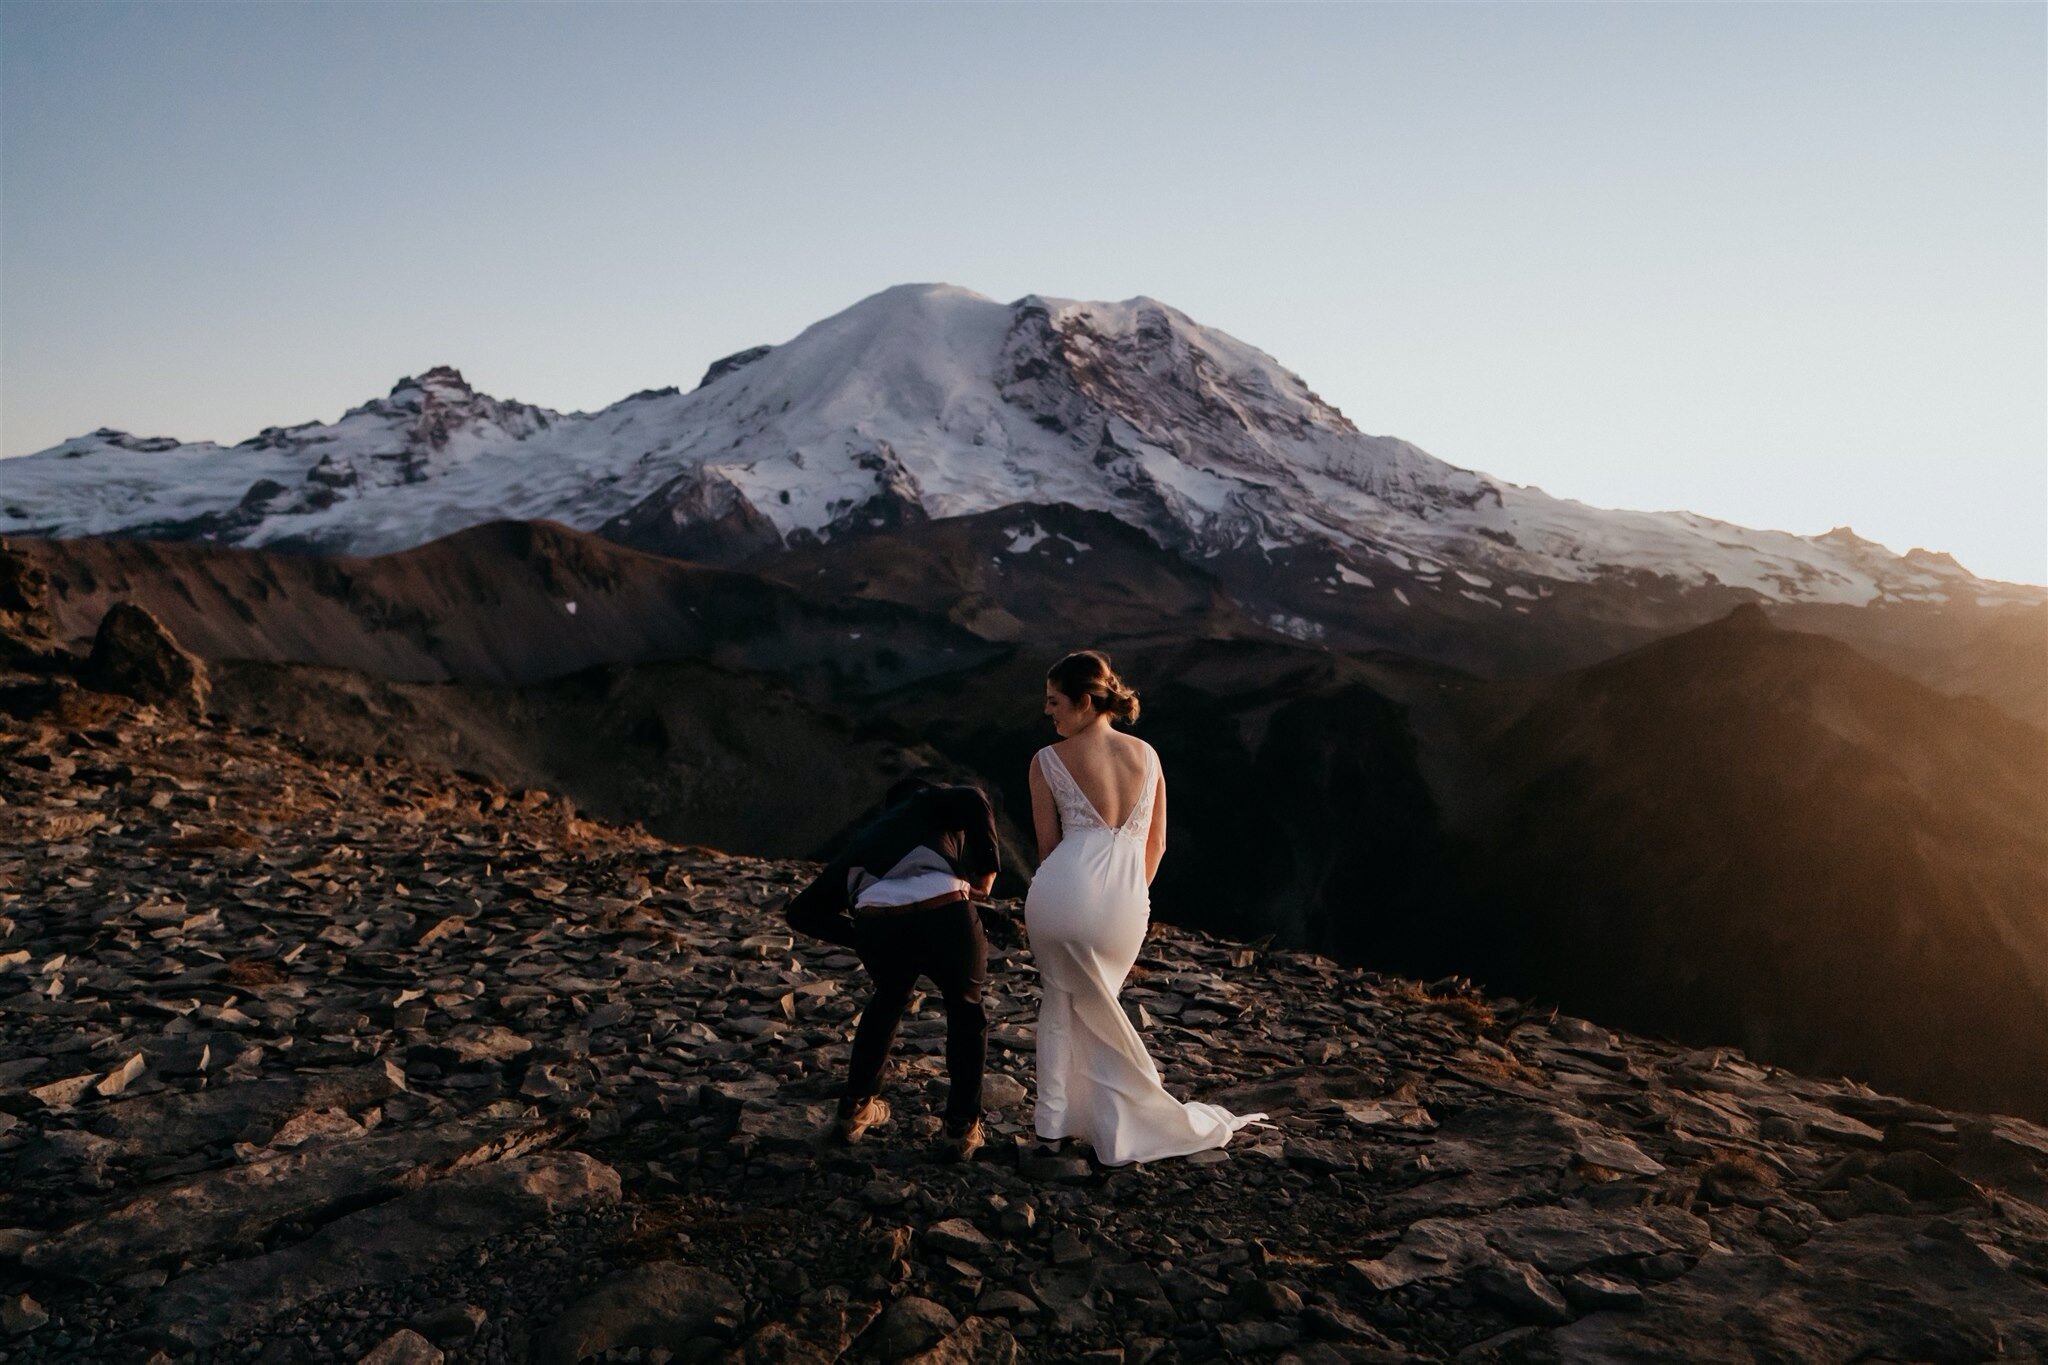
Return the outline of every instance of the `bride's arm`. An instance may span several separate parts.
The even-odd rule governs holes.
[[[1038,762],[1035,757],[1029,765],[1029,784],[1038,860],[1041,864],[1061,840],[1061,831],[1056,803]]]
[[[1146,843],[1146,879],[1148,886],[1152,881],[1165,852],[1166,840],[1166,787],[1162,772],[1157,779]]]

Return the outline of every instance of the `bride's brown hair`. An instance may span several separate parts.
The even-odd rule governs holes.
[[[1137,720],[1140,710],[1138,695],[1123,682],[1114,671],[1107,655],[1095,650],[1083,650],[1065,656],[1048,671],[1047,680],[1072,702],[1078,703],[1087,697],[1094,708],[1128,724]]]

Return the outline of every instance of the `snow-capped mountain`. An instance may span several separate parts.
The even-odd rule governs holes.
[[[1148,297],[1099,304],[1031,296],[1008,305],[947,285],[902,285],[874,295],[777,346],[758,346],[716,363],[694,391],[647,390],[594,413],[565,414],[475,393],[454,369],[434,368],[332,422],[269,429],[231,448],[102,430],[0,465],[0,534],[153,536],[359,554],[396,551],[493,518],[548,518],[644,547],[725,557],[1020,504],[1063,504],[1110,513],[1193,559],[1308,548],[1333,554],[1341,588],[1372,592],[1374,570],[1447,582],[1490,603],[1548,596],[1547,585],[1659,576],[1686,585],[1748,588],[1772,600],[1821,602],[2039,600],[2042,589],[1978,580],[1947,556],[1918,549],[1900,556],[1841,527],[1819,537],[1745,528],[1686,512],[1606,511],[1452,465],[1396,438],[1367,435],[1268,355]]]

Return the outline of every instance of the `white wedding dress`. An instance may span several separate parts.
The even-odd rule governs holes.
[[[1189,1154],[1225,1145],[1237,1129],[1269,1117],[1263,1113],[1239,1116],[1216,1104],[1179,1102],[1164,1090],[1156,1067],[1116,998],[1144,942],[1150,911],[1144,854],[1159,774],[1157,754],[1146,744],[1146,774],[1142,794],[1122,826],[1112,828],[1102,819],[1052,747],[1041,749],[1035,758],[1057,804],[1063,837],[1034,875],[1024,907],[1028,939],[1040,975],[1042,999],[1036,1034],[1036,1133],[1044,1140],[1074,1136],[1091,1144],[1100,1162],[1112,1166]]]

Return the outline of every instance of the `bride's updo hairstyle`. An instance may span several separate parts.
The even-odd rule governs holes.
[[[1136,721],[1140,711],[1138,695],[1123,682],[1113,670],[1106,655],[1096,650],[1083,650],[1065,656],[1048,671],[1047,680],[1072,702],[1079,703],[1086,697],[1094,709],[1109,714],[1111,718],[1128,724]]]

